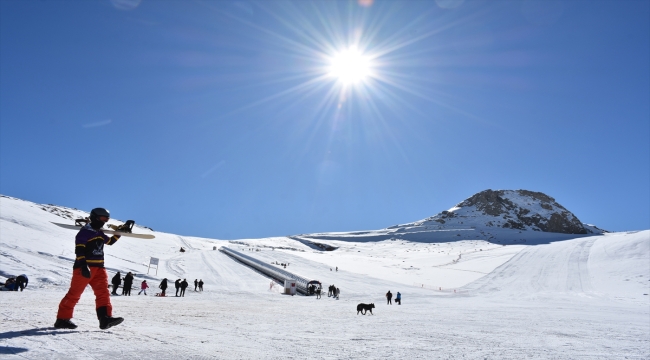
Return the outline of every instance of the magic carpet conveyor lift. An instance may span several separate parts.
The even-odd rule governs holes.
[[[296,283],[296,290],[302,294],[307,296],[311,295],[308,288],[312,285],[319,286],[322,288],[322,284],[317,280],[306,278],[302,276],[294,274],[290,272],[259,260],[227,247],[222,246],[219,250],[225,254],[242,263],[253,268],[274,279],[283,283],[288,280],[292,281]]]

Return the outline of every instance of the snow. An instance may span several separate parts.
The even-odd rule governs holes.
[[[523,358],[648,359],[650,350],[650,230],[589,236],[492,229],[489,238],[472,236],[486,229],[439,232],[433,238],[430,232],[399,234],[397,228],[353,233],[306,234],[298,236],[226,241],[169,234],[136,227],[135,232],[155,234],[154,241],[124,237],[105,250],[109,277],[117,271],[136,273],[135,285],[146,279],[152,287],[147,295],[117,296],[111,298],[115,315],[126,318],[123,324],[108,330],[99,330],[92,291],[88,288],[75,310],[76,330],[57,330],[53,328],[57,307],[68,288],[74,254],[74,232],[51,224],[87,216],[86,212],[59,206],[38,204],[4,196],[0,198],[0,282],[9,275],[27,274],[31,281],[24,292],[0,292],[0,358],[6,359],[191,358],[384,358],[396,356],[411,358],[519,359]],[[322,281],[325,287],[334,283],[341,291],[341,299],[281,295],[270,279],[213,249],[225,245],[267,262],[289,263],[287,270]],[[203,279],[205,292],[194,292],[192,283],[185,298],[152,296],[162,278]],[[384,293],[401,291],[404,305],[386,305]],[[356,315],[357,303],[375,303],[374,315]],[[151,256],[161,259],[157,276],[153,270],[145,274]],[[334,251],[319,251],[309,241],[336,247]]]

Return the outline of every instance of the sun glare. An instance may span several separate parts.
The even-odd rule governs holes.
[[[355,84],[365,80],[371,75],[371,60],[355,47],[351,47],[338,53],[331,58],[330,75],[345,85]]]

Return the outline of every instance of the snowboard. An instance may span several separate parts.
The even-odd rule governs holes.
[[[155,236],[150,234],[145,234],[129,233],[123,232],[107,229],[99,229],[102,231],[107,234],[116,234],[121,236],[138,238],[143,239],[151,239],[155,238]],[[82,228],[80,226],[51,222],[54,224],[67,229],[78,230]]]

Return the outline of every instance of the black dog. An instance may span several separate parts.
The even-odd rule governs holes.
[[[361,311],[362,315],[365,315],[368,310],[371,314],[375,315],[372,313],[372,309],[376,307],[375,306],[374,303],[368,304],[361,303],[357,305],[357,316]]]

